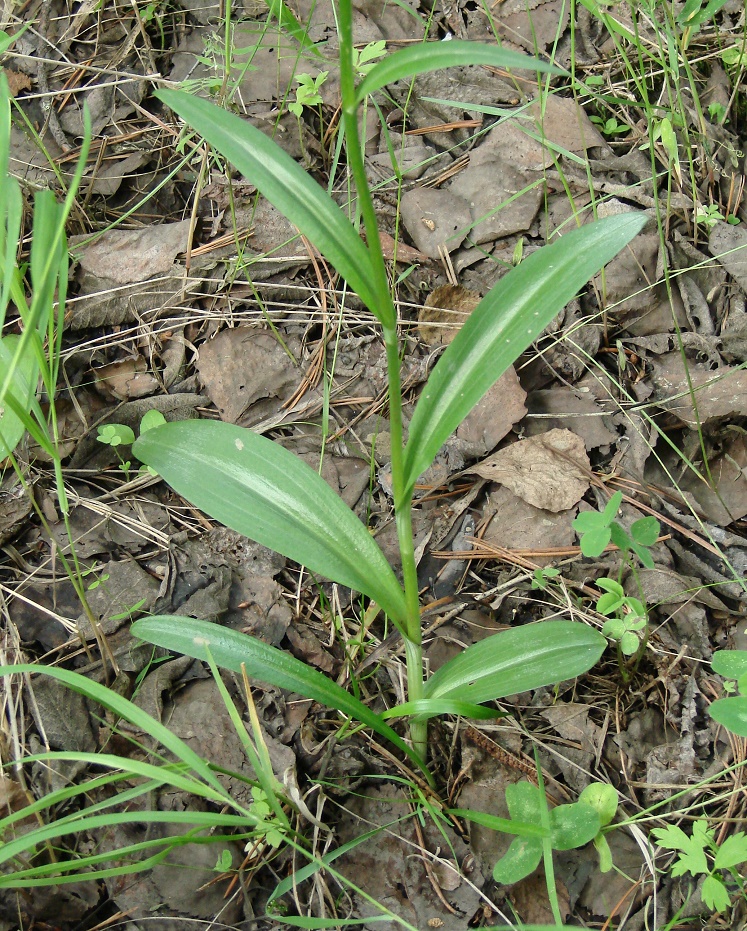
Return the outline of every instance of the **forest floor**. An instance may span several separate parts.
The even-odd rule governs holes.
[[[423,40],[494,40],[562,66],[570,74],[549,78],[473,66],[440,71],[389,86],[365,109],[365,157],[399,316],[407,417],[435,360],[483,294],[541,245],[591,217],[634,211],[649,218],[645,229],[564,311],[475,408],[419,482],[414,517],[426,652],[431,671],[470,644],[504,629],[563,617],[602,629],[597,579],[621,579],[625,594],[645,602],[647,626],[634,634],[634,662],[611,646],[588,675],[500,702],[508,716],[486,723],[446,717],[429,725],[436,795],[364,731],[346,733],[334,711],[255,682],[253,700],[275,775],[288,792],[301,845],[320,857],[350,842],[333,867],[304,878],[299,851],[275,839],[175,846],[164,861],[136,873],[115,852],[140,838],[133,823],[94,825],[2,863],[0,929],[277,928],[284,918],[304,918],[303,927],[447,928],[554,925],[543,867],[511,886],[491,878],[512,837],[438,815],[444,805],[508,817],[504,789],[521,780],[537,783],[536,755],[550,804],[572,803],[591,781],[616,787],[621,827],[606,834],[615,868],[603,874],[592,844],[555,855],[555,890],[567,925],[599,929],[742,928],[747,912],[739,869],[714,870],[714,856],[745,819],[744,740],[715,725],[707,709],[726,687],[709,665],[714,650],[747,647],[747,372],[747,209],[743,202],[747,109],[745,4],[730,0],[705,19],[698,3],[438,2],[356,0],[355,41],[370,59]],[[332,0],[289,4],[307,39],[274,18],[262,0],[234,4],[227,34],[223,4],[191,0],[30,1],[3,24],[9,35],[29,23],[4,55],[3,68],[14,99],[9,166],[25,194],[21,260],[28,260],[34,191],[65,192],[80,153],[84,103],[90,111],[93,143],[67,227],[71,264],[54,406],[69,519],[64,523],[51,457],[26,436],[0,484],[0,583],[4,663],[35,662],[75,670],[131,699],[220,771],[253,778],[240,738],[206,664],[141,648],[129,632],[131,621],[153,612],[206,618],[280,646],[380,708],[402,699],[404,653],[380,620],[366,624],[352,595],[209,520],[135,462],[127,442],[152,408],[171,420],[217,418],[268,434],[311,464],[367,523],[393,566],[399,559],[392,515],[385,357],[377,322],[295,228],[152,95],[164,85],[218,98],[277,140],[344,207],[352,201],[340,134],[340,87]],[[103,771],[86,754],[112,753],[150,760],[149,739],[55,679],[4,677],[5,815]],[[661,524],[650,567],[626,565],[613,545],[595,559],[582,556],[574,519],[599,510],[621,491],[620,526],[654,515]],[[8,882],[19,869],[110,851],[109,873],[67,884],[13,888]],[[704,870],[689,871],[650,832],[665,827],[705,841]],[[187,811],[208,803],[172,788],[148,799],[160,811]],[[98,800],[91,790],[43,811],[49,823]],[[702,887],[711,875],[726,889],[720,913]],[[26,754],[65,751],[66,760],[16,765]],[[241,715],[248,715],[240,680],[224,678]],[[299,882],[267,906],[276,883],[293,874]],[[67,578],[60,559],[75,555],[80,585]],[[150,825],[144,838],[176,836],[175,827]],[[21,332],[11,303],[2,335]],[[11,828],[18,835],[40,824],[28,815]],[[225,776],[230,791],[248,794],[247,781]],[[99,630],[80,604],[81,586]]]

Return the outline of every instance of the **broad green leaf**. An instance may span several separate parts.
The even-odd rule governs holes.
[[[683,851],[687,851],[691,845],[691,838],[678,825],[669,825],[665,828],[656,828],[651,831],[652,836],[656,839],[658,845],[667,849]]]
[[[611,260],[645,225],[646,219],[635,212],[586,224],[534,253],[504,276],[477,306],[441,357],[423,389],[412,418],[405,454],[405,486],[410,493],[419,475],[429,467],[441,446],[488,390],[587,282]]]
[[[730,908],[731,902],[730,896],[722,881],[718,878],[714,876],[708,876],[704,881],[701,890],[701,897],[704,904],[713,911],[719,913],[727,911]]]
[[[621,652],[626,656],[633,656],[638,650],[640,646],[640,638],[633,632],[627,631],[622,634],[619,641]]]
[[[618,806],[618,793],[614,786],[607,783],[594,782],[587,786],[580,794],[579,801],[595,809],[599,817],[601,826],[609,825],[616,813]]]
[[[477,642],[436,671],[426,683],[424,694],[426,698],[458,698],[465,701],[480,703],[556,683],[581,675],[596,663],[606,647],[606,640],[600,633],[582,624],[564,621],[549,621],[507,630]]]
[[[688,0],[675,20],[679,26],[685,26],[696,29],[709,19],[713,18],[720,9],[725,6],[728,0],[710,0],[710,2],[704,5],[700,0]]]
[[[166,424],[143,433],[132,447],[133,455],[160,474],[177,492],[214,519],[322,575],[373,598],[397,625],[403,623],[406,613],[404,595],[389,564],[367,529],[318,474],[288,450],[253,431],[218,421],[187,421]]]
[[[469,718],[487,720],[505,717],[506,713],[482,705],[465,702],[454,699],[420,699],[401,704],[387,710],[381,714],[382,719],[387,720],[408,716],[412,716],[422,720],[438,716],[451,714]]]
[[[600,555],[611,541],[611,531],[610,527],[601,527],[583,532],[580,541],[581,554],[588,558],[594,558]]]
[[[289,654],[253,637],[208,621],[176,616],[161,615],[139,620],[132,625],[131,631],[134,636],[169,650],[198,659],[208,661],[208,654],[218,666],[237,672],[244,666],[249,676],[263,682],[298,693],[337,710],[370,727],[405,753],[422,768],[423,764],[415,753],[388,724],[361,702],[330,679]]]
[[[17,361],[12,382],[8,388],[7,392],[21,409],[28,412],[35,393],[38,376],[38,369],[32,350],[31,344],[28,340]],[[0,398],[0,460],[5,459],[17,446],[25,431],[25,426],[3,398]],[[7,372],[14,357],[21,346],[21,336],[11,335],[0,337],[0,372]]]
[[[714,652],[711,664],[714,671],[725,678],[730,679],[740,679],[743,675],[747,674],[747,650],[721,650]]]
[[[542,854],[542,841],[536,838],[518,837],[512,841],[507,852],[495,865],[493,872],[493,877],[495,881],[504,885],[510,885],[520,881],[530,874],[538,867]]]
[[[599,816],[594,808],[582,802],[560,805],[550,811],[551,844],[554,850],[569,850],[583,846],[593,840],[599,832],[601,825]]]
[[[367,248],[353,226],[332,198],[280,147],[248,122],[210,102],[181,91],[163,90],[155,94],[229,161],[326,257],[379,319],[381,311],[377,306],[371,259]],[[392,325],[393,321],[381,321]]]
[[[541,819],[542,799],[540,788],[527,781],[520,782],[507,785],[505,794],[507,806],[512,819],[517,822],[540,823]]]
[[[747,860],[747,837],[743,832],[739,832],[726,838],[720,846],[715,856],[714,867],[719,870],[731,868]]]
[[[598,612],[604,615],[607,615],[615,611],[622,606],[625,599],[618,596],[617,594],[611,592],[603,595],[598,599],[596,608]]]
[[[738,736],[747,737],[747,696],[740,696],[718,699],[710,704],[709,713],[714,720],[725,728]]]
[[[421,74],[451,67],[467,65],[486,65],[498,68],[528,69],[537,72],[559,74],[561,70],[547,63],[498,46],[457,40],[450,40],[418,44],[398,51],[388,56],[373,67],[356,89],[356,103],[360,104],[368,95],[392,83]]]
[[[633,541],[644,546],[653,546],[657,541],[660,530],[660,523],[654,516],[647,516],[634,522],[631,526],[630,531]]]

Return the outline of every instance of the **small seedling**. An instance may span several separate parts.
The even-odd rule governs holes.
[[[731,875],[744,892],[744,882],[736,867],[747,860],[747,835],[739,832],[727,837],[721,845],[717,845],[714,830],[709,828],[706,819],[699,819],[694,822],[691,837],[679,827],[674,825],[652,830],[652,834],[661,848],[680,852],[671,869],[671,875],[675,877],[690,873],[693,877],[705,876],[701,892],[703,903],[714,912],[725,912],[731,905],[730,895],[725,883],[724,874]]]
[[[724,64],[730,67],[737,69],[744,68],[747,63],[747,54],[742,47],[734,46],[721,52],[721,58]]]
[[[726,123],[725,119],[727,112],[727,108],[721,103],[714,101],[708,105],[708,114],[711,121],[720,124]]]
[[[516,883],[534,871],[545,853],[579,848],[601,836],[601,829],[611,821],[617,811],[617,792],[607,784],[595,783],[586,788],[577,802],[558,806],[548,811],[546,798],[542,789],[531,783],[523,781],[507,786],[505,793],[510,819],[505,819],[467,809],[456,809],[453,814],[497,831],[516,835],[507,852],[494,866],[493,876],[496,881],[504,885]],[[609,853],[609,849],[604,840],[599,845]]]
[[[614,116],[606,119],[598,116],[591,116],[590,120],[597,125],[600,131],[605,135],[611,137],[627,134],[631,131],[631,127],[624,123],[620,123]]]
[[[214,872],[224,873],[231,870],[233,861],[231,851],[227,849],[223,849],[220,853],[213,868]]]
[[[386,40],[380,40],[369,43],[362,49],[353,48],[352,53],[353,67],[356,73],[361,76],[367,75],[374,68],[374,63],[384,55],[386,50]]]
[[[263,843],[273,848],[278,848],[283,842],[287,833],[284,825],[277,819],[264,790],[258,786],[254,786],[251,791],[253,800],[249,810],[257,822],[257,830],[261,837]],[[257,839],[251,839],[246,846],[246,852],[256,848]]]
[[[696,213],[696,222],[702,225],[709,230],[726,219],[716,203],[710,205],[698,205]]]
[[[645,568],[654,569],[654,562],[648,549],[657,542],[660,531],[659,521],[652,516],[639,519],[632,524],[628,533],[615,519],[622,500],[622,492],[617,492],[610,498],[603,512],[588,511],[580,513],[571,526],[580,534],[580,546],[583,556],[597,558],[611,542],[619,548],[623,558],[617,580],[604,577],[597,580],[597,585],[605,593],[597,600],[597,610],[609,619],[601,632],[617,644],[622,675],[627,679],[628,673],[622,657],[640,657],[647,641],[647,633],[640,634],[647,629],[648,616],[637,572],[635,556]],[[626,596],[622,584],[622,574],[626,566],[631,569],[639,588],[640,598]]]
[[[314,107],[322,104],[323,100],[319,92],[330,72],[322,70],[315,79],[307,73],[297,74],[296,79],[298,86],[296,90],[296,101],[288,103],[288,110],[300,119],[304,107]]]
[[[544,568],[536,568],[533,574],[531,586],[532,590],[547,590],[549,582],[560,575],[560,570],[553,567],[548,567]]]
[[[103,444],[111,446],[115,451],[120,461],[119,467],[124,473],[128,480],[131,461],[123,458],[119,451],[119,446],[130,446],[136,442],[135,432],[127,425],[112,423],[99,426],[97,440]],[[166,423],[166,419],[160,411],[153,409],[146,412],[141,421],[139,431],[141,436],[149,430]],[[140,470],[140,474],[149,474],[153,476],[158,475],[151,467],[143,465]]]
[[[599,613],[610,618],[601,629],[603,635],[618,643],[622,654],[629,657],[635,655],[641,645],[641,636],[639,632],[644,629],[647,623],[647,615],[641,600],[626,595],[621,584],[615,580],[603,577],[597,580],[597,586],[606,592],[597,600],[596,608]]]

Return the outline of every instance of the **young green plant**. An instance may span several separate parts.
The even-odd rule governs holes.
[[[615,519],[622,502],[622,492],[615,492],[602,512],[588,511],[580,513],[571,526],[580,534],[580,545],[583,556],[594,558],[599,557],[610,542],[617,546],[623,557],[617,579],[602,577],[595,582],[604,593],[597,599],[596,610],[609,619],[602,628],[602,634],[616,643],[621,672],[628,679],[628,659],[633,656],[633,666],[641,654],[647,641],[648,614],[636,566],[636,557],[646,569],[654,569],[654,562],[648,549],[657,542],[661,525],[652,515],[633,522],[628,533]],[[631,570],[639,590],[640,598],[627,595],[622,584],[625,566]]]
[[[700,894],[704,905],[713,912],[720,913],[727,911],[731,904],[731,896],[725,881],[727,877],[737,885],[744,896],[746,884],[737,867],[747,860],[747,836],[741,831],[728,837],[720,844],[716,844],[715,831],[708,827],[707,819],[699,819],[694,822],[691,835],[687,835],[679,826],[671,825],[651,832],[660,847],[679,852],[671,868],[671,875],[675,877],[684,875],[689,872],[693,877],[705,876]]]
[[[576,802],[549,808],[540,770],[538,768],[538,786],[525,781],[507,785],[505,795],[510,818],[506,819],[469,809],[451,810],[452,814],[496,831],[516,835],[507,851],[495,865],[492,878],[502,885],[511,885],[527,877],[544,861],[548,895],[554,918],[558,924],[562,923],[554,880],[553,852],[577,849],[593,841],[600,857],[600,869],[606,873],[612,866],[611,853],[602,829],[612,821],[618,807],[617,792],[611,785],[595,782],[586,787]]]
[[[404,638],[409,701],[389,714],[409,715],[414,758],[425,764],[428,718],[440,713],[491,714],[481,703],[576,676],[591,667],[601,655],[605,641],[595,630],[575,622],[554,622],[502,632],[471,647],[424,681],[419,597],[411,512],[415,483],[453,431],[488,390],[588,280],[640,231],[645,220],[632,212],[585,225],[526,258],[483,298],[434,368],[419,398],[404,442],[398,327],[372,197],[367,183],[357,119],[358,109],[365,99],[388,84],[428,71],[466,64],[551,71],[552,67],[498,47],[457,41],[428,43],[401,50],[373,65],[357,87],[353,57],[351,1],[339,4],[342,113],[347,155],[368,244],[335,202],[278,146],[246,122],[211,103],[178,91],[162,91],[157,95],[256,186],[333,265],[381,324],[387,364],[393,500],[402,568],[401,585],[369,531],[315,472],[278,444],[254,432],[224,423],[196,421],[162,426],[137,439],[132,453],[156,470],[174,489],[214,518],[324,576],[369,597],[383,609]],[[246,636],[237,641],[221,628],[192,620],[163,616],[137,622],[132,632],[148,641],[197,656],[208,646],[217,662],[235,668],[245,661],[249,674],[268,682],[277,670],[284,683],[309,696],[321,683],[300,663],[289,676],[287,656],[264,662],[272,649]]]

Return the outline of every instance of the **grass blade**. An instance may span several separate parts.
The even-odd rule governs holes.
[[[0,667],[0,676],[4,676],[25,673],[46,675],[58,680],[74,691],[84,695],[113,712],[120,717],[134,724],[152,737],[186,764],[208,784],[224,796],[224,789],[205,761],[200,757],[185,743],[162,724],[143,711],[131,702],[110,689],[81,675],[59,667],[20,664]]]
[[[297,457],[278,444],[247,429],[215,421],[190,421],[167,424],[144,433],[133,446],[133,455],[156,470],[179,494],[223,524],[319,573],[374,599],[398,625],[402,623],[406,612],[404,594],[384,556],[366,528],[319,475]]]
[[[418,477],[432,462],[441,446],[488,390],[585,284],[640,232],[647,219],[634,212],[588,224],[565,235],[556,242],[537,251],[503,277],[478,305],[440,359],[423,389],[412,418],[405,454],[405,484],[411,492]]]

